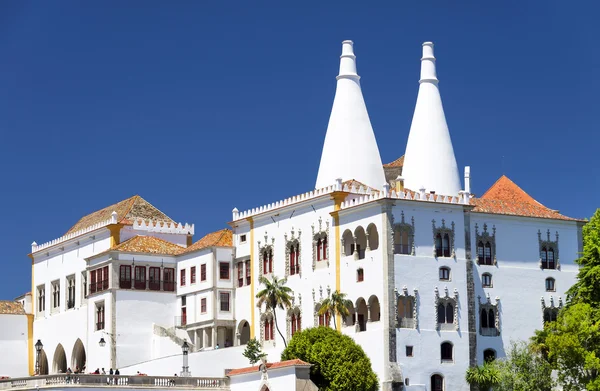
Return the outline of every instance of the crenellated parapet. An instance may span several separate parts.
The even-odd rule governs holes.
[[[162,233],[173,234],[194,235],[194,224],[187,224],[158,221],[135,220],[132,227],[135,230],[139,230],[149,232]]]

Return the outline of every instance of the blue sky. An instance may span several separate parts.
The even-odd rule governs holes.
[[[196,236],[224,227],[234,207],[243,210],[313,189],[325,132],[332,104],[342,40],[353,39],[363,91],[384,163],[403,155],[418,88],[421,42],[430,40],[435,43],[441,92],[459,166],[471,165],[473,191],[480,196],[503,172],[542,203],[572,217],[589,217],[600,204],[598,170],[598,104],[600,53],[594,39],[600,36],[597,24],[598,5],[560,1],[530,2],[450,1],[390,2],[368,7],[368,2],[211,2],[207,1],[157,2],[150,1],[56,2],[2,1],[0,7],[0,200],[3,207],[0,228],[3,272],[0,276],[0,298],[10,299],[30,290],[30,242],[42,243],[60,236],[83,215],[138,193],[176,220],[196,223]]]

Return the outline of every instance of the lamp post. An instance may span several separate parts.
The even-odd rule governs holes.
[[[192,375],[189,371],[188,360],[189,346],[187,342],[188,341],[184,339],[184,341],[182,345],[183,363],[181,375],[183,377],[189,377]]]
[[[111,344],[110,349],[111,347],[110,358],[110,368],[116,368],[116,338],[115,334],[110,333],[103,330],[102,329],[102,333],[108,335],[111,339]],[[102,336],[99,341],[99,346],[102,348],[106,346],[106,341],[103,336]]]
[[[43,343],[42,345],[41,340],[38,339],[38,340],[35,345],[36,353],[36,357],[35,374],[38,375],[39,375],[40,369],[40,355],[43,348]]]

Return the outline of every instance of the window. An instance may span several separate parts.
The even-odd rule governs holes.
[[[90,281],[91,279],[90,288],[90,294],[102,291],[108,289],[109,283],[109,268],[110,267],[107,266],[91,271],[90,272]]]
[[[314,236],[318,236],[318,239],[316,241],[315,251],[316,257],[316,261],[319,262],[325,260],[327,260],[328,256],[327,255],[327,243],[328,245],[327,235],[323,233],[321,233]]]
[[[207,312],[207,299],[205,298],[201,298],[201,313],[203,313],[203,314]]]
[[[160,267],[150,267],[149,270],[149,288],[150,290],[159,291],[160,289]]]
[[[219,265],[219,275],[221,280],[229,280],[230,278],[230,276],[229,271],[230,273],[229,267],[229,263],[227,262],[220,262]]]
[[[246,274],[246,284],[249,285],[251,284],[251,267],[250,260],[246,260],[245,262]]]
[[[103,330],[105,327],[105,310],[104,301],[96,303],[96,330]]]
[[[406,356],[409,357],[413,357],[413,346],[406,345],[408,346],[404,347],[406,348]]]
[[[274,319],[270,318],[264,321],[264,337],[265,341],[274,340],[274,327],[273,320]]]
[[[262,254],[263,260],[263,274],[268,274],[273,272],[273,253],[272,248],[268,248],[268,249],[263,250]]]
[[[441,344],[441,361],[444,362],[452,362],[453,360],[453,345],[449,342],[445,342]]]
[[[185,269],[181,269],[180,272],[180,286],[185,286],[186,284],[186,271]]]
[[[431,391],[444,391],[444,380],[442,376],[437,374],[436,374],[432,376],[431,377]]]
[[[319,326],[329,326],[330,322],[330,313],[328,312],[324,313],[326,314],[320,315],[319,316]],[[362,329],[361,331],[363,331]]]
[[[294,313],[291,317],[290,324],[291,322],[291,334],[292,336],[297,332],[301,331],[301,315],[299,314]]]
[[[221,292],[219,293],[220,305],[220,311],[227,312],[231,311],[230,310],[230,296],[229,292]]]
[[[403,226],[398,228],[394,232],[394,254],[399,254],[410,255],[412,252],[412,246],[410,241],[411,235],[409,226]]]
[[[67,278],[67,309],[71,309],[75,307],[75,276],[73,275],[68,277]]]
[[[398,327],[403,328],[415,328],[415,321],[414,316],[415,314],[414,309],[415,297],[411,296],[401,295],[403,296],[398,296],[397,307]]]
[[[141,290],[145,290],[146,288],[146,267],[144,266],[135,266],[135,278],[134,285],[135,289]]]
[[[247,239],[247,238],[246,234],[242,234],[241,236],[240,234],[240,243],[245,243]]]
[[[454,307],[452,303],[446,303],[444,304],[439,304],[438,307],[438,323],[441,324],[453,324],[454,322]]]
[[[450,281],[450,269],[447,267],[441,267],[439,270],[439,280],[444,281]]]
[[[56,281],[52,282],[52,309],[59,309],[60,305],[60,281]]]
[[[361,268],[360,267],[357,271],[357,282],[363,282],[364,280],[364,270]]]
[[[195,284],[196,282],[196,267],[194,266],[192,266],[190,270],[190,282],[191,284]]]
[[[119,287],[122,289],[131,289],[132,285],[131,270],[131,266],[129,265],[121,265],[119,269]]]
[[[547,278],[545,281],[546,291],[555,291],[555,282],[554,278]]]
[[[206,266],[206,264],[202,264],[201,267],[201,274],[200,278],[201,282],[206,281],[207,277]]]
[[[495,307],[488,307],[480,309],[480,334],[483,336],[497,336],[498,332],[495,321],[496,311]]]
[[[482,286],[485,288],[491,288],[492,286],[492,275],[488,273],[484,273],[482,276]]]
[[[38,312],[43,313],[45,310],[45,285],[41,285],[37,287],[38,311]]]
[[[244,264],[243,262],[239,262],[238,264],[237,262],[237,271],[238,287],[242,287],[244,284],[244,272],[243,267],[244,269]]]
[[[82,301],[86,299],[87,299],[88,292],[87,277],[87,272],[83,271],[85,272],[82,272],[81,280],[82,282],[82,292],[83,294]]]
[[[490,362],[495,360],[496,356],[496,352],[492,349],[485,349],[483,353],[484,361],[486,362]]]
[[[186,326],[187,324],[187,309],[186,307],[182,307],[181,310],[181,326]]]
[[[544,319],[544,325],[549,322],[553,322],[557,320],[558,310],[558,308],[545,308],[543,313]]]
[[[454,239],[455,225],[453,221],[451,224],[451,228],[446,227],[445,221],[446,220],[442,219],[441,227],[436,227],[434,219],[433,224],[434,253],[433,253],[435,257],[455,257],[454,246]]]
[[[296,243],[291,245],[289,251],[290,251],[289,255],[290,267],[290,275],[294,275],[299,273],[299,259],[300,255],[299,250],[299,245],[296,241]]]
[[[187,304],[187,298],[184,294],[181,298],[181,305],[185,307]]]
[[[163,273],[164,283],[163,287],[164,291],[175,291],[175,269],[173,268],[164,268]]]
[[[548,246],[549,247],[543,246],[541,252],[542,269],[556,269],[555,257],[554,256],[554,250],[552,247]]]

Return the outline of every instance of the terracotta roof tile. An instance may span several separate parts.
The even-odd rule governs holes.
[[[364,189],[371,189],[371,191],[379,192],[379,190],[374,188],[372,188],[361,182],[353,179],[349,180],[342,182],[342,188],[346,186],[347,184],[350,189],[354,185],[357,189],[361,187]]]
[[[117,221],[121,223],[131,224],[133,220],[138,219],[169,222],[173,223],[172,219],[138,195],[129,198],[94,212],[83,217],[73,226],[67,232],[67,234],[84,229],[93,225],[110,219],[113,211],[117,212]]]
[[[299,359],[295,359],[293,360],[289,360],[281,362],[271,363],[266,364],[267,368],[271,370],[274,369],[287,367],[294,366],[312,366],[312,364],[303,361]],[[229,376],[233,376],[243,374],[258,372],[260,368],[259,366],[254,366],[250,367],[242,368],[238,369],[234,369],[230,371],[225,375]]]
[[[233,246],[233,237],[231,229],[223,229],[218,231],[210,233],[206,235],[186,249],[185,248],[185,253],[199,250],[210,247],[229,247]]]
[[[399,167],[403,167],[404,159],[404,155],[402,155],[402,156],[395,160],[389,163],[383,165],[384,168]]]
[[[22,304],[20,302],[12,301],[0,301],[0,314],[5,314],[22,315],[26,314]]]
[[[143,236],[139,235],[129,239],[109,250],[110,251],[150,254],[173,255],[177,255],[184,251],[185,248],[167,241],[151,236]]]
[[[469,201],[474,207],[473,212],[521,216],[565,220],[578,221],[576,219],[561,215],[558,211],[548,208],[534,199],[511,180],[507,176],[503,175],[487,190],[481,198],[473,198]]]

